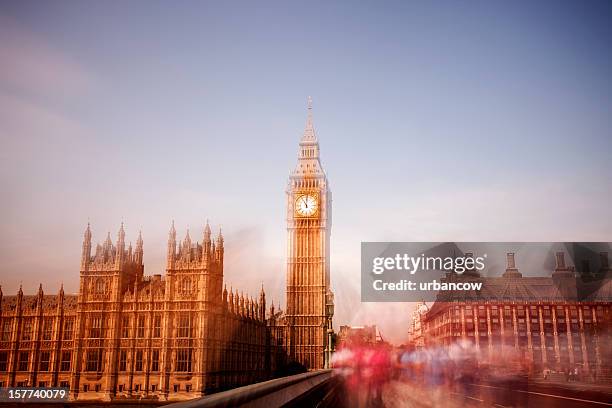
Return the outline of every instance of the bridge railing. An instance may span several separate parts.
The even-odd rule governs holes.
[[[210,408],[233,407],[256,407],[273,408],[288,404],[329,381],[332,377],[332,370],[318,370],[286,377],[275,379],[209,395],[201,398],[167,405],[168,408]]]

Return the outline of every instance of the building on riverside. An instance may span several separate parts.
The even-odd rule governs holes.
[[[79,294],[73,295],[65,294],[62,287],[56,295],[45,294],[41,285],[36,295],[26,296],[21,289],[16,296],[1,295],[0,386],[57,386],[70,387],[72,399],[109,399],[136,397],[149,397],[163,400],[193,398],[210,392],[268,379],[272,376],[281,344],[270,342],[270,330],[278,331],[275,320],[267,321],[264,289],[254,298],[224,287],[223,276],[224,241],[221,231],[214,239],[207,223],[201,242],[192,242],[188,231],[183,241],[177,243],[174,225],[170,229],[167,251],[166,275],[144,276],[143,241],[140,235],[134,248],[126,244],[123,224],[120,229],[116,243],[111,242],[110,236],[92,252],[90,226],[85,231],[82,250]]]
[[[485,282],[485,294],[476,294],[463,291],[441,292],[421,323],[425,345],[448,347],[459,341],[473,346],[478,350],[480,363],[493,363],[502,358],[508,365],[511,360],[527,365],[532,372],[539,372],[545,369],[560,370],[578,367],[584,372],[600,378],[611,376],[612,346],[611,330],[612,326],[612,284],[607,252],[601,252],[599,270],[595,273],[589,272],[579,277],[574,266],[566,265],[565,252],[556,252],[556,267],[548,277],[526,277],[519,271],[514,253],[506,253],[506,271],[500,277],[481,277],[477,271],[469,271],[460,276],[451,272],[446,275],[446,281],[461,280]]]
[[[289,180],[286,193],[288,244],[290,248],[287,261],[287,313],[272,306],[267,314],[264,290],[252,297],[227,287],[224,281],[224,239],[220,231],[213,239],[208,222],[203,229],[200,242],[192,241],[188,230],[182,241],[178,240],[173,222],[168,236],[166,274],[146,276],[144,272],[142,235],[138,236],[135,247],[126,243],[123,223],[113,244],[109,233],[104,242],[93,248],[90,225],[85,229],[80,266],[80,282],[78,295],[65,294],[62,286],[56,295],[45,294],[41,285],[36,295],[25,295],[20,287],[17,296],[6,296],[0,291],[0,387],[36,386],[69,388],[72,400],[96,399],[147,398],[162,400],[190,399],[213,392],[268,379],[284,371],[284,366],[298,365],[300,369],[319,369],[329,364],[332,348],[333,294],[330,287],[330,264],[331,196],[327,179],[319,159],[319,144],[314,132],[311,103],[309,103],[306,126],[299,145],[298,163]]]

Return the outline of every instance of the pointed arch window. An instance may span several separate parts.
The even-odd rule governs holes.
[[[66,372],[70,371],[71,363],[71,352],[69,351],[63,351],[61,355],[60,367],[60,371],[65,372]]]
[[[5,318],[2,323],[2,338],[1,336],[2,341],[10,341],[12,332],[12,322],[10,318]]]
[[[153,333],[152,337],[156,338],[160,338],[161,336],[161,316],[156,314],[153,318]]]
[[[73,318],[67,318],[64,322],[63,336],[63,340],[71,340],[73,337],[73,332],[74,322]]]
[[[43,340],[51,340],[53,335],[53,324],[54,322],[52,317],[48,317],[43,320]]]
[[[120,351],[119,366],[119,371],[127,371],[127,352],[126,350],[122,350]]]
[[[90,321],[90,338],[102,338],[103,336],[103,320],[102,316],[93,316]]]
[[[144,354],[142,350],[137,350],[136,352],[135,367],[135,371],[143,371],[143,356]]]
[[[21,335],[21,340],[23,341],[27,341],[32,340],[32,336],[33,322],[31,318],[28,318],[24,320],[23,327]]]
[[[137,324],[137,336],[138,338],[142,338],[145,337],[145,317],[146,316],[142,315],[138,317]]]
[[[178,349],[176,355],[176,363],[175,367],[177,372],[190,372],[191,370],[192,350],[187,348],[185,349]]]
[[[179,288],[180,293],[184,294],[188,294],[192,293],[192,281],[190,277],[185,277],[180,281]]]
[[[40,353],[39,371],[44,372],[45,372],[49,371],[50,365],[50,358],[51,354],[50,351],[44,351]]]
[[[128,316],[124,316],[122,320],[122,338],[129,338],[130,336],[130,317]]]
[[[100,278],[96,280],[95,288],[95,292],[98,293],[104,293],[106,292],[106,288],[107,286],[105,280],[101,278]]]
[[[178,318],[177,333],[177,338],[189,338],[191,334],[191,321],[189,313],[181,313]]]
[[[87,351],[86,357],[86,371],[91,372],[97,372],[102,371],[102,357],[103,351],[100,349],[91,349]]]
[[[151,366],[150,371],[155,372],[159,371],[159,361],[160,351],[156,349],[152,350],[151,359]]]
[[[28,371],[29,363],[29,352],[27,351],[21,351],[20,353],[19,351],[18,366],[18,371]]]

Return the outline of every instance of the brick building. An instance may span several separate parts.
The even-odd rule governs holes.
[[[445,281],[461,280],[485,282],[485,295],[459,291],[441,293],[423,320],[423,332],[426,345],[448,347],[459,340],[470,343],[479,350],[481,362],[504,362],[509,365],[512,361],[526,363],[532,371],[538,372],[546,368],[559,370],[577,366],[594,375],[607,377],[611,374],[612,348],[611,334],[612,320],[612,284],[607,252],[600,253],[600,267],[598,273],[577,274],[574,266],[566,265],[564,252],[557,252],[556,256],[556,266],[550,277],[524,277],[517,267],[514,253],[507,253],[506,272],[501,277],[482,277],[475,271],[469,271],[460,276],[451,272],[446,275]]]

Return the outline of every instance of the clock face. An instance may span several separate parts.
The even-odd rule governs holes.
[[[316,195],[306,194],[302,194],[297,197],[295,205],[295,210],[297,215],[304,217],[308,217],[312,216],[317,212],[318,208],[318,201]]]

